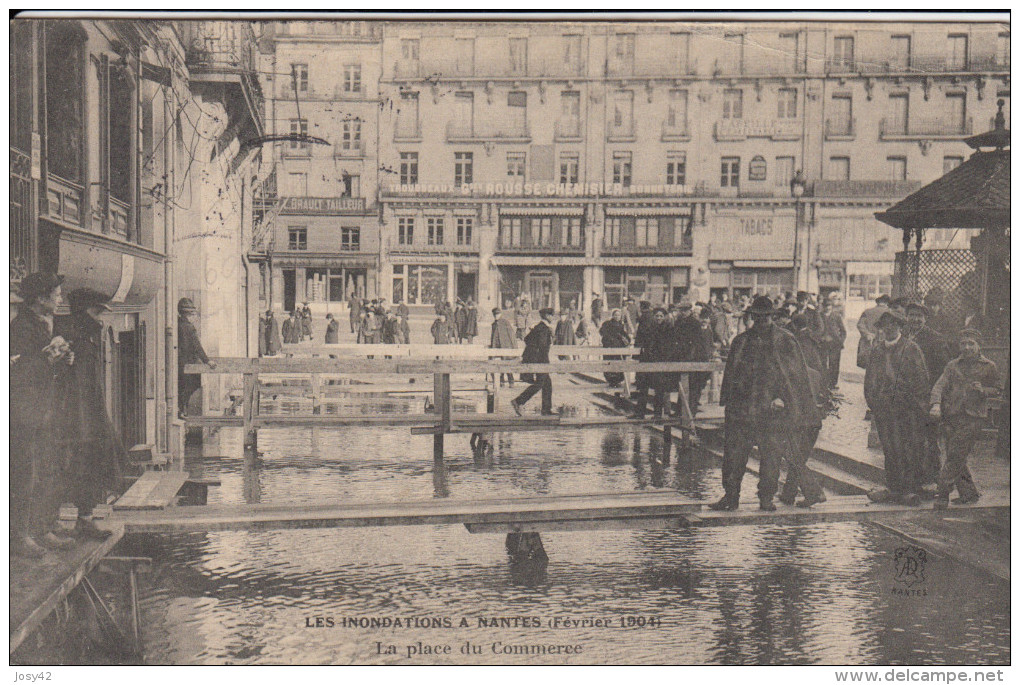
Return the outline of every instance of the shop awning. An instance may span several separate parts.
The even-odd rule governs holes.
[[[538,206],[516,205],[499,206],[499,216],[584,216],[584,205],[570,206]]]
[[[793,268],[793,260],[734,260],[732,263],[733,267],[740,268]]]
[[[88,287],[109,296],[111,306],[118,309],[139,309],[148,305],[162,286],[163,278],[163,260],[161,256],[142,248],[75,231],[64,230],[61,234],[59,245],[59,261],[58,272],[64,275],[63,292],[68,293],[79,288]]]
[[[352,255],[327,254],[317,255],[279,254],[273,254],[271,258],[274,267],[331,268],[377,268],[377,256],[360,254]]]

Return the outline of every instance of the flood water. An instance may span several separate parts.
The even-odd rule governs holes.
[[[462,525],[219,533],[148,537],[134,542],[157,562],[143,586],[142,621],[146,662],[160,664],[313,664],[384,663],[896,664],[1009,663],[1009,586],[944,559],[929,559],[921,582],[909,588],[896,579],[895,550],[907,543],[864,523],[803,526],[739,526],[693,530],[542,533],[549,560],[546,568],[510,565],[501,534],[470,534]],[[407,428],[297,428],[260,430],[258,459],[243,457],[238,429],[224,429],[190,452],[187,469],[194,475],[221,479],[223,485],[210,489],[209,503],[369,502],[637,491],[661,487],[706,500],[721,496],[719,466],[711,455],[698,453],[661,465],[662,439],[649,430],[622,428],[497,434],[491,454],[475,460],[465,434],[446,437],[446,469],[433,470],[431,436],[410,436]],[[400,411],[421,411],[420,399],[364,399]],[[581,413],[599,411],[582,398],[560,392],[556,400]],[[571,646],[571,654],[519,654],[520,647]],[[584,625],[550,626],[556,618],[590,622]],[[748,474],[744,491],[752,492],[756,479]]]

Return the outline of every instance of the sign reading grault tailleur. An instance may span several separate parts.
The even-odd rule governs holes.
[[[365,199],[361,197],[286,197],[280,212],[284,214],[331,214],[335,215],[350,214],[362,214],[365,210]]]
[[[749,162],[749,181],[765,181],[767,176],[767,164],[765,159],[762,155],[757,155]]]

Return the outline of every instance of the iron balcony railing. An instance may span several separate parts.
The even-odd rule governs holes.
[[[877,197],[900,198],[907,196],[921,187],[921,182],[917,181],[875,180],[818,180],[813,183],[811,194],[815,197]]]
[[[399,118],[394,130],[394,141],[415,141],[421,139],[421,127],[419,121],[400,121]]]
[[[856,118],[840,119],[834,120],[830,119],[826,119],[824,132],[825,138],[830,140],[837,139],[853,139],[856,135]]]
[[[568,119],[559,119],[554,122],[554,135],[557,140],[572,139],[581,139],[581,132],[582,128],[580,119],[576,118],[570,118]]]
[[[880,139],[889,140],[908,138],[953,138],[973,135],[973,120],[969,117],[963,120],[956,120],[940,117],[931,117],[929,118],[911,118],[907,120],[891,120],[883,118],[880,123]]]
[[[448,142],[468,142],[472,141],[489,142],[511,141],[518,142],[530,141],[531,136],[528,124],[505,124],[497,125],[458,121],[450,121],[447,125],[446,134]]]
[[[836,57],[831,57],[826,59],[824,67],[827,74],[854,73],[861,71],[861,66],[858,61],[852,58]]]
[[[181,28],[185,44],[186,60],[190,68],[252,72],[256,72],[255,51],[256,40],[250,23],[237,21],[189,21],[183,23]]]
[[[665,119],[662,124],[661,133],[662,142],[673,141],[690,140],[690,133],[686,120],[672,123]]]

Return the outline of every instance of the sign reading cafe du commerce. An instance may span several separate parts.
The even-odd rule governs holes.
[[[280,213],[291,214],[317,214],[330,215],[363,214],[365,210],[365,198],[361,197],[285,197]]]

